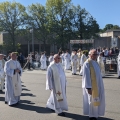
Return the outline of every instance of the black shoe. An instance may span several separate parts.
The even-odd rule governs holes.
[[[119,77],[116,79],[120,79],[120,75]]]
[[[65,113],[61,112],[63,113],[59,113],[58,116],[65,116]]]
[[[55,110],[51,109],[49,109],[53,112],[55,112]]]
[[[4,93],[1,89],[0,92],[0,93]]]
[[[16,104],[8,105],[11,107],[16,107],[19,103],[18,101]]]
[[[89,120],[97,120],[97,118],[93,117],[89,117]]]
[[[7,104],[6,100],[5,103],[6,104]]]
[[[75,72],[74,75],[77,75]]]

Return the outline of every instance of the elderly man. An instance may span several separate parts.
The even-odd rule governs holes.
[[[64,115],[63,110],[66,110],[67,112],[68,108],[66,94],[66,77],[63,69],[61,64],[59,63],[60,61],[60,56],[57,54],[55,54],[54,57],[54,62],[48,66],[46,78],[46,90],[51,90],[51,94],[50,97],[47,102],[47,107],[54,111],[60,116],[65,116],[65,113]]]
[[[82,80],[83,96],[83,111],[84,115],[89,115],[89,119],[92,120],[98,120],[96,119],[100,116],[104,116],[105,110],[105,97],[103,81],[102,79],[101,72],[100,68],[96,60],[97,58],[97,53],[95,49],[92,49],[89,53],[89,59],[87,59],[85,63],[83,65],[83,75]]]
[[[22,72],[22,70],[20,64],[17,60],[17,56],[15,52],[12,52],[11,55],[11,59],[5,63],[5,65],[4,70],[6,75],[5,80],[5,103],[8,103],[9,106],[16,106],[20,100],[21,90],[22,92],[21,83],[20,76]]]
[[[4,86],[4,81],[5,77],[4,70],[4,66],[5,62],[3,58],[4,57],[3,54],[0,54],[0,91],[3,92]]]

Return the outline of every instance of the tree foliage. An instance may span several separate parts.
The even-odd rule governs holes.
[[[120,29],[120,26],[118,25],[108,24],[107,23],[103,29],[100,29],[100,33],[101,31],[102,33],[108,30],[113,30]]]
[[[44,6],[39,3],[33,4],[28,6],[27,9],[22,5],[20,3],[14,2],[6,2],[0,3],[0,29],[8,32],[10,36],[11,40],[9,40],[10,44],[13,48],[13,50],[15,50],[16,40],[16,34],[18,37],[18,32],[21,35],[25,36],[27,40],[29,39],[28,35],[30,29],[33,29],[35,39],[44,44],[44,51],[46,48],[46,44],[48,43],[56,45],[59,47],[66,48],[67,43],[69,43],[70,39],[90,39],[91,37],[96,35],[95,33],[99,32],[99,26],[97,22],[89,12],[85,9],[80,7],[80,5],[76,6],[72,4],[71,0],[47,0],[46,5],[47,6]],[[114,26],[114,28],[118,28],[118,26]]]
[[[0,3],[0,25],[3,29],[4,31],[8,32],[12,41],[13,42],[8,43],[12,45],[13,50],[15,50],[15,43],[16,39],[15,38],[16,30],[19,29],[24,25],[26,13],[25,10],[26,8],[22,5],[20,3],[14,2],[4,2]]]
[[[47,40],[49,37],[49,32],[50,34],[49,27],[49,22],[47,14],[46,9],[45,7],[38,3],[37,4],[33,4],[29,6],[28,7],[29,21],[30,21],[29,23],[34,30],[34,35],[38,41],[40,41],[44,43],[44,51],[45,49]]]
[[[71,2],[71,0],[47,0],[46,4],[46,8],[48,13],[50,23],[50,27],[53,33],[54,31],[55,35],[54,38],[57,38],[54,40],[54,44],[55,42],[60,48],[60,46],[64,48],[64,44],[68,42],[67,37],[68,39],[69,28],[70,22],[69,17],[69,13]]]

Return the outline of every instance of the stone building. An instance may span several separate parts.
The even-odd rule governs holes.
[[[29,36],[16,36],[15,40],[16,38],[16,46],[19,42],[20,46],[20,49],[18,49],[18,52],[22,52],[23,54],[27,56],[28,54],[28,53],[32,52],[32,34],[29,34]],[[9,34],[6,32],[1,32],[0,35],[0,46],[4,44],[3,43],[9,44],[10,40],[11,40]],[[44,52],[44,44],[41,42],[35,39],[35,36],[34,39],[34,51],[40,52],[38,53]],[[53,45],[51,45],[47,43],[45,49],[46,47],[46,53],[49,54],[51,53],[49,52],[57,51],[57,47]],[[1,53],[8,54],[10,52],[12,52],[8,49],[0,52],[3,52]]]
[[[104,33],[100,33],[98,38],[94,39],[94,43],[91,45],[95,48],[100,47],[106,47],[110,48],[112,47],[116,47],[120,48],[120,30],[108,30]],[[18,42],[21,46],[19,50],[18,51],[18,52],[22,52],[23,54],[27,56],[28,53],[32,52],[32,34],[29,34],[29,38],[28,36],[17,36],[16,39],[16,44],[18,44]],[[40,53],[44,51],[44,44],[41,42],[35,39],[35,36],[34,39],[34,51],[36,51]],[[3,45],[3,43],[7,43],[7,41],[10,41],[10,37],[8,33],[6,32],[1,32],[0,35],[0,45]],[[57,46],[53,45],[51,45],[47,43],[46,46],[46,52],[48,56],[50,53],[51,52],[57,53],[58,49]],[[73,44],[72,46],[69,42],[66,49],[69,49],[71,52],[73,48],[72,49]],[[8,50],[6,51],[0,51],[1,52],[7,54],[11,51]],[[88,49],[90,48],[85,48]],[[81,46],[80,44],[79,46]]]
[[[120,30],[119,29],[117,30],[107,30],[106,32],[98,34],[100,36],[94,40],[94,46],[93,44],[94,48],[100,47],[98,46],[103,47],[108,47],[109,48],[114,47],[118,47],[119,49],[120,45]]]

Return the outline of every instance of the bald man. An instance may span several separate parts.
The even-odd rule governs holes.
[[[57,116],[65,116],[65,112],[64,114],[63,111],[66,110],[67,112],[68,108],[66,94],[66,77],[64,71],[60,62],[60,56],[57,54],[55,54],[54,57],[54,61],[48,66],[46,78],[46,90],[51,90],[51,94],[47,102],[47,107],[54,111],[59,115]]]
[[[96,119],[100,116],[104,116],[105,110],[105,100],[104,87],[100,68],[96,60],[97,60],[97,51],[94,49],[92,49],[89,53],[89,59],[87,59],[83,65],[83,75],[82,80],[83,96],[83,109],[84,115],[89,115],[89,119],[92,120],[98,120]]]
[[[4,69],[5,62],[3,58],[4,57],[3,54],[0,54],[0,91],[3,92],[4,88],[4,82],[5,78]]]
[[[21,90],[22,92],[21,84],[21,80],[20,78],[22,71],[20,64],[17,60],[17,56],[15,52],[11,53],[11,59],[5,63],[5,65],[4,70],[6,75],[5,80],[5,101],[6,105],[8,103],[9,106],[16,106],[20,100]]]

